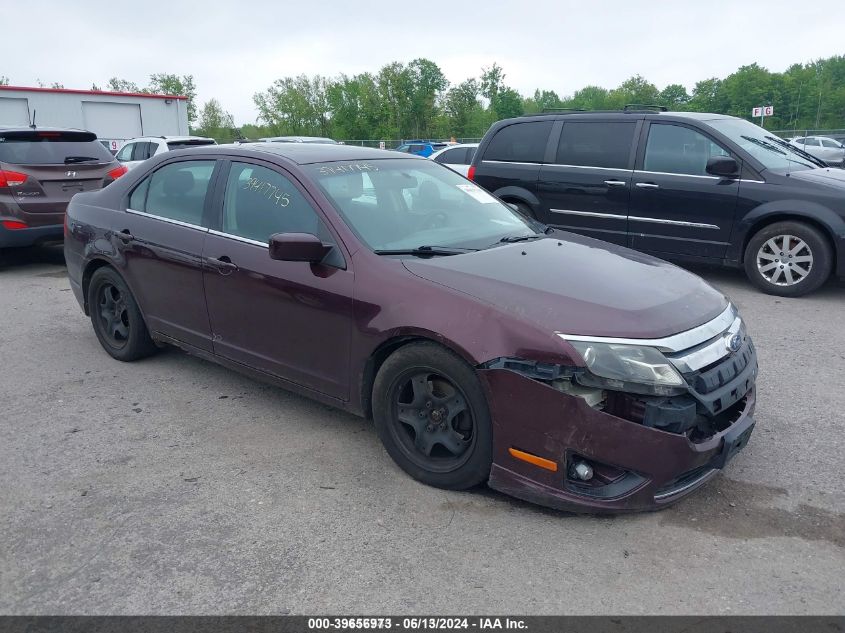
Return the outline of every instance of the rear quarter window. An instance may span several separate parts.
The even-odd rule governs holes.
[[[552,121],[535,121],[511,124],[499,130],[490,142],[482,159],[511,162],[521,162],[542,163],[546,147],[552,127]]]

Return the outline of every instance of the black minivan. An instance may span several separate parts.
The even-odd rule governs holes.
[[[668,259],[743,266],[750,280],[768,294],[796,297],[817,289],[833,272],[845,277],[845,170],[832,168],[747,120],[724,115],[628,108],[622,111],[560,112],[499,121],[488,130],[474,157],[468,177],[529,217],[552,226],[627,246]]]

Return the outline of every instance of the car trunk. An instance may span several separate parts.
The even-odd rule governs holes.
[[[46,131],[32,130],[0,133],[0,169],[20,175],[15,180],[24,180],[8,188],[6,194],[22,213],[27,224],[32,226],[59,223],[71,197],[78,192],[101,189],[112,178],[108,173],[118,166],[113,157],[96,139],[93,133],[72,131]]]

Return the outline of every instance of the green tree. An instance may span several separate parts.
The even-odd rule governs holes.
[[[179,76],[174,74],[162,73],[150,75],[150,82],[148,87],[143,91],[155,94],[177,95],[187,97],[187,113],[189,123],[195,121],[197,116],[196,99],[196,87],[194,83],[193,75],[189,75]]]
[[[624,81],[618,88],[611,91],[608,98],[609,102],[616,108],[621,108],[629,104],[649,105],[656,104],[659,100],[659,92],[656,86],[648,81],[640,75],[636,75]]]
[[[136,83],[115,77],[113,77],[108,80],[107,87],[109,91],[118,92],[124,92],[137,93],[142,92]]]
[[[5,86],[10,85],[9,83],[9,79],[7,76],[1,75],[0,76],[0,86]]]
[[[681,110],[688,104],[691,98],[684,86],[680,84],[669,84],[659,93],[658,100],[658,104],[668,107],[671,110]]]
[[[474,137],[478,132],[476,126],[483,109],[478,99],[480,92],[479,82],[475,79],[468,79],[457,86],[450,89],[444,99],[444,110],[448,121],[449,133],[457,137]]]
[[[207,136],[218,138],[223,131],[231,131],[234,127],[234,121],[232,115],[224,110],[217,99],[212,98],[204,104],[200,111],[197,131]]]

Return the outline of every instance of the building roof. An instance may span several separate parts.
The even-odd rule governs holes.
[[[86,90],[78,89],[54,88],[7,86],[0,86],[0,90],[31,92],[62,93],[108,96],[143,98],[187,100],[187,96],[123,92]]]

